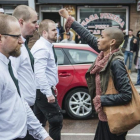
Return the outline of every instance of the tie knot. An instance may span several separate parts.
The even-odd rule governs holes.
[[[12,67],[11,66],[11,60],[9,60],[8,66]]]
[[[26,48],[27,46],[27,39],[24,44],[25,44]]]

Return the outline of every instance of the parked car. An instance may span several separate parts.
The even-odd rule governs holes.
[[[67,114],[74,119],[85,119],[92,115],[91,99],[90,96],[88,92],[87,84],[85,78],[85,74],[88,69],[95,60],[97,56],[97,52],[87,45],[83,44],[76,44],[58,43],[54,43],[55,51],[57,56],[58,62],[58,70],[59,82],[57,86],[58,92],[58,97],[57,95],[58,102],[61,108],[66,111]]]

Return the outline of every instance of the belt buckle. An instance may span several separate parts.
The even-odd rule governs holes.
[[[52,87],[54,91],[56,97],[58,95],[58,91],[56,87],[57,86],[52,86]]]

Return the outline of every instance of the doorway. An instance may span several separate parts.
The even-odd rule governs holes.
[[[60,23],[61,21],[61,20],[60,16],[58,12],[43,12],[43,21],[45,19],[49,19],[54,21],[55,22],[59,21]]]

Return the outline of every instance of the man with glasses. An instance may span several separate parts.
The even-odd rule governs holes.
[[[0,140],[19,140],[23,139],[26,135],[28,129],[31,135],[33,135],[36,139],[41,140],[52,140],[49,136],[46,131],[41,125],[35,116],[27,103],[24,99],[22,95],[23,95],[18,85],[18,80],[15,78],[17,77],[16,73],[12,67],[11,62],[9,58],[10,56],[15,57],[19,57],[21,53],[21,46],[23,42],[21,35],[20,26],[17,19],[15,17],[8,15],[0,15],[0,81],[0,133]]]
[[[34,33],[38,28],[37,19],[38,21],[38,16],[35,10],[34,10],[28,6],[24,5],[20,5],[16,7],[13,13],[13,16],[17,18],[20,25],[21,31],[21,36],[24,43],[22,44],[21,49],[21,54],[20,56],[16,58],[14,57],[10,57],[12,65],[16,70],[17,72],[19,82],[19,86],[23,95],[24,98],[32,109],[35,102],[36,97],[36,93],[35,79],[34,72],[34,59],[27,45],[27,41],[28,37],[32,36]],[[28,135],[27,136],[25,139],[26,140],[32,139],[32,136]]]

